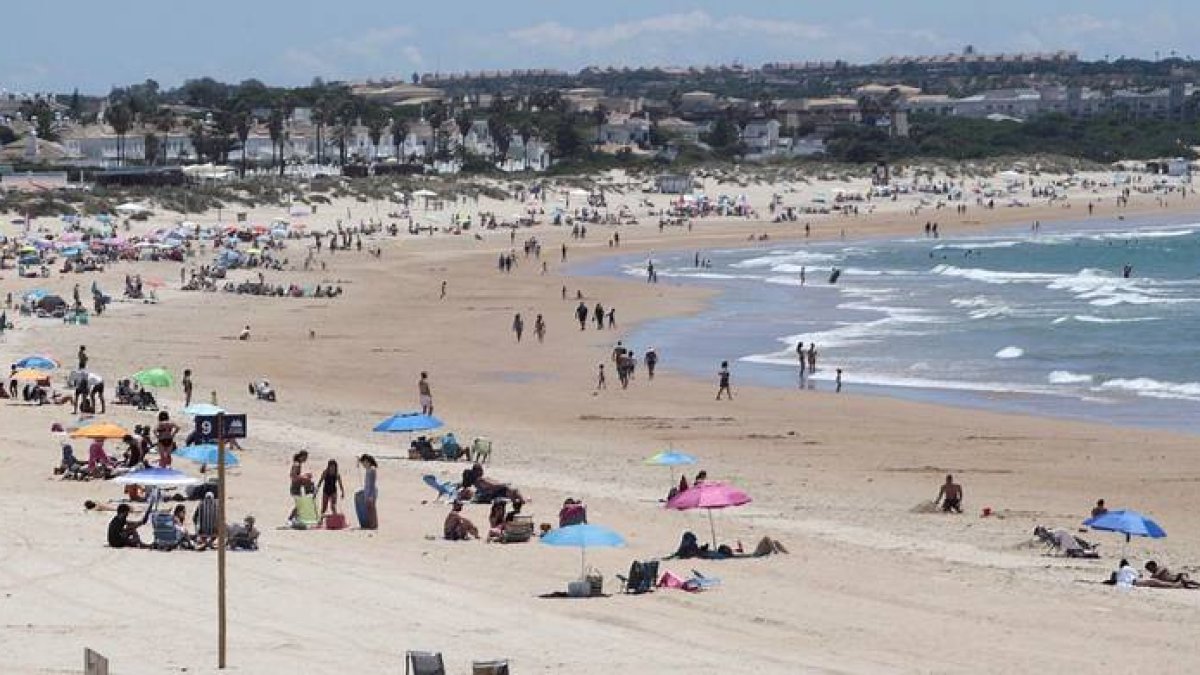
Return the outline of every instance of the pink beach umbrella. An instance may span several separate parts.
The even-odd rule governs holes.
[[[717,509],[744,505],[752,501],[751,497],[741,490],[728,484],[717,482],[702,482],[678,494],[667,502],[666,508],[678,510],[688,510],[700,508],[708,510],[713,549],[717,548],[714,522],[712,513],[713,509]]]

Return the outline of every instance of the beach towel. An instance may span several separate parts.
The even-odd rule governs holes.
[[[293,522],[293,527],[300,529],[305,529],[317,527],[319,523],[318,511],[315,499],[312,495],[298,495],[294,497],[296,515]]]

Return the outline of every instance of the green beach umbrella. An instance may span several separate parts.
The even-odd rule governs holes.
[[[152,368],[140,371],[133,375],[133,379],[143,386],[158,387],[163,388],[172,386],[174,381],[171,373],[164,368]]]

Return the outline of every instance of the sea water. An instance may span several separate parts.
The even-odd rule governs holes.
[[[699,268],[692,251],[652,256],[661,283],[698,283],[721,290],[711,306],[698,315],[653,321],[640,327],[627,340],[639,353],[654,345],[663,365],[714,378],[722,359],[732,363],[736,382],[830,390],[836,369],[842,367],[845,390],[1013,411],[1200,432],[1200,222],[1109,222],[1007,232],[987,237],[895,240],[846,243],[758,245],[754,249],[701,251]],[[801,384],[795,346],[817,344],[817,370]],[[622,274],[645,277],[647,259],[620,261]],[[834,268],[842,270],[836,284],[828,280]]]

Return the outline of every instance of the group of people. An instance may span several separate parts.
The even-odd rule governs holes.
[[[617,374],[620,384],[623,389],[627,388],[634,376],[638,361],[636,352],[631,348],[626,347],[622,341],[618,341],[611,354],[611,360]],[[651,347],[644,353],[643,362],[646,367],[648,380],[653,380],[659,357],[655,348]],[[607,377],[604,362],[598,365],[596,391],[607,389]]]
[[[345,496],[345,489],[337,459],[330,459],[315,482],[312,474],[304,469],[309,457],[308,450],[301,450],[293,455],[289,476],[289,494],[293,499],[293,506],[287,518],[288,523],[296,524],[299,513],[299,499],[312,499],[320,493],[320,505],[319,518],[324,519],[327,515],[340,516],[339,503]],[[378,463],[371,454],[363,454],[357,458],[359,466],[364,470],[362,491],[363,507],[360,525],[361,529],[378,529],[377,508],[378,487],[377,482]]]

